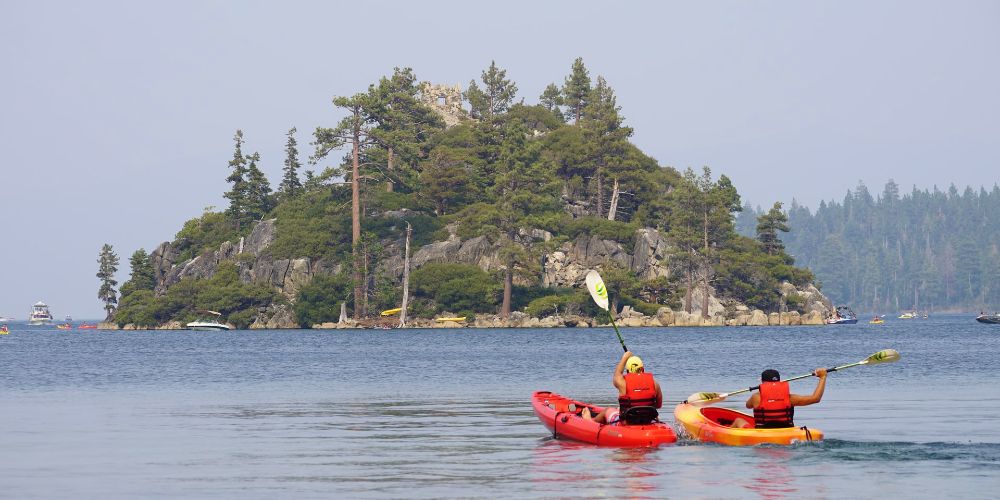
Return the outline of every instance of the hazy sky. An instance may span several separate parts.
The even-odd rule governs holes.
[[[628,124],[635,128],[634,142],[664,165],[680,168],[708,166],[731,177],[745,200],[760,206],[793,199],[813,208],[822,200],[840,199],[861,180],[875,193],[892,177],[904,190],[991,185],[1000,181],[1000,3],[951,1],[721,2],[434,2],[319,2],[275,1],[69,2],[0,0],[0,235],[0,314],[24,319],[33,301],[45,300],[56,316],[103,317],[95,276],[100,245],[111,242],[121,258],[120,282],[128,277],[128,256],[138,248],[153,249],[208,206],[223,207],[234,130],[244,129],[247,152],[260,151],[263,168],[275,186],[279,180],[286,131],[295,125],[304,158],[315,126],[332,126],[340,118],[330,98],[359,92],[397,66],[411,66],[421,80],[465,85],[493,61],[507,70],[527,102],[533,104],[547,83],[561,84],[574,59],[582,56],[593,77],[603,75],[615,90]]]

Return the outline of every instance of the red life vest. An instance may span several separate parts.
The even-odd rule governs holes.
[[[761,382],[759,389],[760,401],[754,409],[755,428],[776,428],[793,427],[794,408],[791,404],[789,386],[788,382]]]
[[[659,409],[662,405],[662,401],[657,397],[656,384],[652,373],[641,372],[643,373],[626,373],[624,377],[626,385],[626,394],[619,396],[619,401],[620,411],[624,413],[628,409],[632,407],[643,406],[650,406]]]

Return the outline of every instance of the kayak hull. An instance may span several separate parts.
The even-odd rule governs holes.
[[[819,441],[823,439],[823,432],[819,429],[800,427],[773,429],[753,429],[754,417],[749,414],[726,408],[710,406],[704,407],[681,403],[675,409],[674,415],[685,433],[692,439],[705,442],[712,442],[732,446],[750,446],[764,444],[789,445],[802,442]],[[735,418],[741,418],[749,422],[750,428],[735,428],[730,426]]]
[[[582,417],[580,413],[584,407],[589,408],[593,416],[605,408],[577,401],[546,391],[538,391],[533,394],[532,401],[534,413],[556,439],[568,439],[607,447],[655,447],[661,445],[677,442],[676,432],[667,423],[659,422],[643,425],[600,424]]]

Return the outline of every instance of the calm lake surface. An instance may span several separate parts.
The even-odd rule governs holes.
[[[0,498],[331,498],[629,497],[634,498],[996,498],[1000,480],[1000,352],[1000,326],[979,324],[969,315],[832,326],[622,329],[626,342],[658,377],[667,399],[661,416],[671,422],[673,404],[696,391],[734,391],[754,384],[763,368],[774,367],[786,377],[862,359],[883,348],[897,348],[903,359],[893,364],[857,367],[830,375],[823,403],[796,411],[796,423],[824,430],[826,442],[783,447],[734,448],[685,442],[647,450],[600,448],[552,439],[531,410],[530,394],[543,389],[593,403],[614,403],[610,372],[622,352],[612,329],[499,329],[158,332],[67,331],[16,324],[0,341]],[[810,393],[816,379],[793,382],[793,392]],[[722,404],[742,408],[742,396]]]

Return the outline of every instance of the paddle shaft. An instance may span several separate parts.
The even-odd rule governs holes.
[[[844,365],[828,368],[827,371],[829,373],[855,366],[866,364],[870,361],[866,359],[861,361]],[[727,397],[759,389],[759,385],[721,395],[723,397]],[[815,376],[814,372],[793,377],[783,380],[783,382],[788,382],[810,377]]]
[[[628,352],[628,350],[625,344],[622,336],[619,330],[614,321],[613,316],[609,309],[608,312],[609,318],[618,338],[623,349],[623,351]]]

